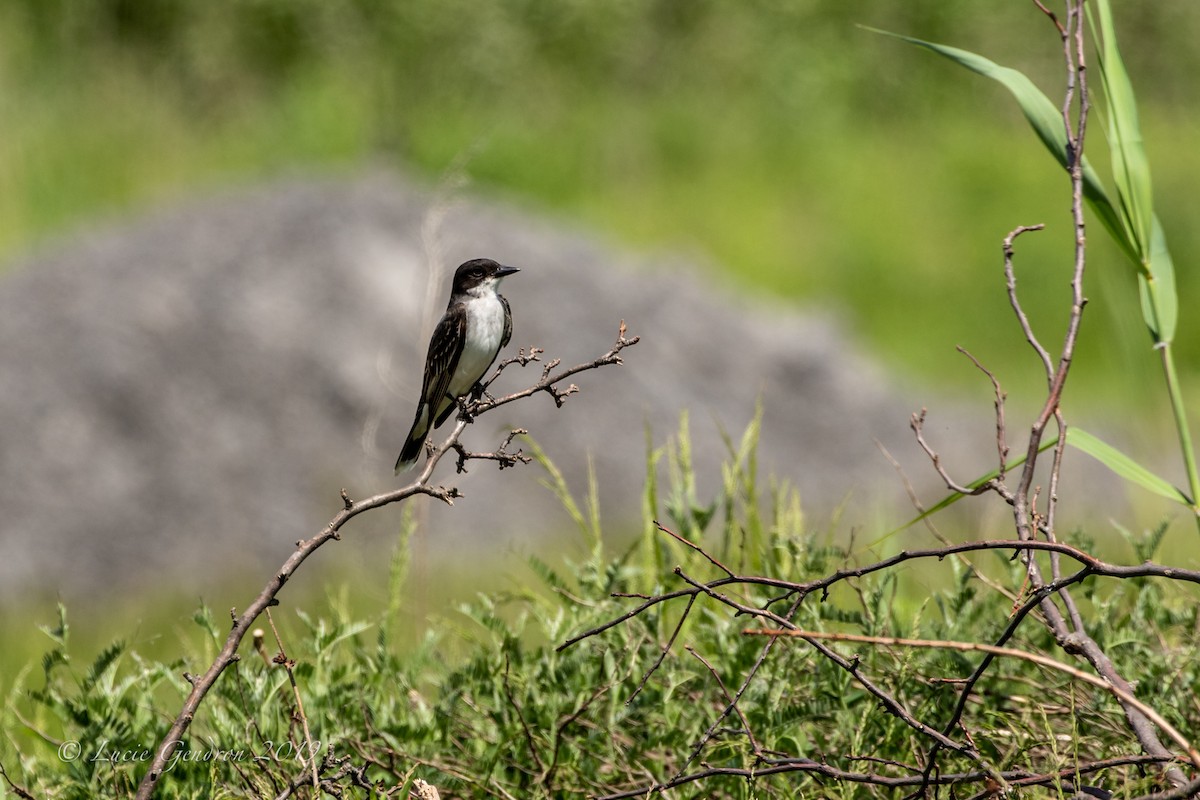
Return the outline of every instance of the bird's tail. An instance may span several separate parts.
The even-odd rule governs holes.
[[[395,466],[395,474],[398,475],[409,470],[415,465],[423,450],[429,427],[428,413],[427,406],[423,405],[418,411],[417,416],[403,446]]]
[[[406,442],[404,447],[399,456],[395,466],[394,474],[399,475],[413,468],[419,458],[425,439],[424,435],[422,437],[410,439]]]

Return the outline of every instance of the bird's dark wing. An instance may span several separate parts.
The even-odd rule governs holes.
[[[496,354],[505,347],[510,342],[512,331],[512,317],[510,305],[506,299],[501,295],[497,295],[504,308],[504,324],[503,333],[499,349]]]
[[[444,402],[446,412],[453,406],[453,401],[444,400],[465,345],[466,315],[464,306],[452,304],[433,332],[428,350],[421,395],[413,423],[395,467],[397,474],[415,464],[430,428],[441,424],[441,419],[435,423]]]
[[[447,396],[450,384],[465,344],[467,316],[464,304],[451,304],[432,335],[426,362],[422,393],[422,401],[430,406],[431,418],[436,417],[441,407],[442,400]]]

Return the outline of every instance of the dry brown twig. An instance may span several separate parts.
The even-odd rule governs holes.
[[[240,615],[234,615],[231,630],[218,656],[201,676],[190,676],[191,689],[179,713],[158,746],[135,795],[136,800],[148,800],[153,794],[167,764],[193,720],[205,697],[225,670],[240,659],[237,650],[257,619],[268,607],[278,604],[277,595],[305,561],[328,541],[340,539],[340,530],[351,520],[360,514],[420,495],[429,495],[450,505],[462,495],[456,489],[431,482],[434,471],[444,456],[453,449],[464,457],[456,446],[470,420],[497,407],[543,392],[549,394],[560,408],[568,396],[578,391],[574,383],[561,390],[558,386],[569,377],[605,366],[623,364],[621,351],[638,343],[640,337],[626,338],[627,329],[622,319],[614,346],[598,359],[555,372],[559,360],[546,364],[539,380],[527,388],[499,398],[484,397],[470,402],[445,440],[434,448],[418,476],[406,486],[353,502],[343,489],[341,495],[342,507],[322,530],[311,538],[298,541],[295,550]],[[501,363],[485,385],[485,389],[511,364],[524,365],[536,360],[541,351],[532,347],[529,356],[522,354]],[[476,454],[466,453],[465,458],[472,458]],[[503,444],[511,444],[512,435]]]
[[[370,794],[378,789],[367,780],[364,768],[351,763],[349,755],[337,756],[330,750],[321,761],[319,769],[324,776],[317,788],[325,788],[330,790],[327,794],[338,797],[338,782],[347,777],[354,786],[367,790]],[[299,792],[301,788],[310,784],[309,771],[306,769],[288,781],[287,785],[275,796],[274,800],[286,800]],[[390,796],[390,790],[382,796]],[[314,767],[317,760],[313,759]]]

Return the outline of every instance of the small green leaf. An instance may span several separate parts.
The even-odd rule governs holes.
[[[1068,429],[1067,440],[1068,444],[1098,460],[1116,474],[1125,479],[1161,496],[1190,507],[1191,501],[1186,494],[1115,448],[1080,428],[1074,427]]]

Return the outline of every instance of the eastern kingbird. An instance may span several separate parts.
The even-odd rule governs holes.
[[[512,329],[511,311],[507,300],[497,292],[499,283],[505,276],[518,272],[517,268],[501,265],[491,259],[473,259],[460,265],[455,273],[450,300],[445,314],[433,332],[428,351],[421,394],[414,421],[394,469],[397,474],[412,467],[419,457],[430,429],[440,427],[454,410],[458,399],[470,393],[494,362],[499,352],[510,341]]]

